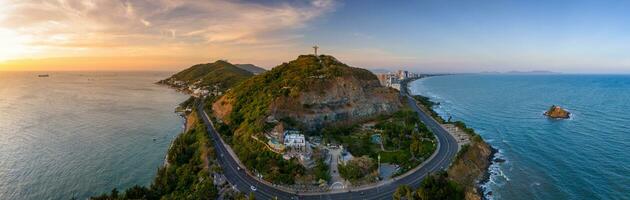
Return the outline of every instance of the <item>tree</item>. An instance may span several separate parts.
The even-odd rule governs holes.
[[[247,199],[251,200],[255,200],[255,197],[253,192],[250,192],[249,194],[249,198]]]
[[[117,189],[115,188],[113,188],[111,192],[111,198],[113,199],[117,199],[118,197],[118,193],[119,193]]]
[[[148,188],[137,185],[134,186],[126,190],[124,194],[124,198],[127,199],[148,199],[151,197],[151,193],[149,189]]]
[[[415,199],[422,200],[457,200],[464,199],[464,193],[462,189],[455,182],[448,179],[446,172],[438,172],[437,174],[433,174],[426,177],[422,182],[420,187],[416,191],[414,195]]]
[[[420,152],[421,150],[421,146],[419,141],[415,138],[411,139],[413,140],[411,144],[410,145],[410,152],[412,156],[412,158],[416,159],[417,152]]]
[[[412,200],[413,196],[413,192],[412,188],[408,185],[402,185],[398,187],[394,193],[392,198],[395,200]]]
[[[206,200],[216,199],[217,197],[218,192],[217,188],[213,185],[213,180],[209,177],[205,179],[200,183],[199,183],[198,187],[196,191],[196,195],[198,199],[208,199]]]

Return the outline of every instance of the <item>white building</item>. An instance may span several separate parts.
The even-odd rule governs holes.
[[[182,86],[186,84],[185,83],[184,81],[174,81],[173,84],[178,86]]]
[[[209,91],[204,89],[200,89],[198,88],[193,90],[193,95],[198,96],[207,96],[209,93]]]
[[[298,151],[305,151],[306,149],[306,142],[305,137],[304,135],[299,133],[299,131],[293,131],[289,130],[284,132],[284,144],[286,148],[289,148]]]
[[[394,83],[389,86],[395,89],[400,91],[401,87],[401,84],[399,83]]]

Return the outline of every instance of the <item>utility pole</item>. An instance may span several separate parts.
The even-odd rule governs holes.
[[[314,50],[314,55],[317,56],[317,51],[319,47],[316,45],[312,47]]]

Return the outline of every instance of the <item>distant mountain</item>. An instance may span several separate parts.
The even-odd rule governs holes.
[[[260,74],[268,70],[266,70],[266,69],[256,66],[252,64],[235,64],[236,67],[246,70],[254,74]]]
[[[508,74],[557,74],[558,72],[549,71],[543,70],[535,70],[531,71],[513,71],[505,72]]]
[[[222,88],[229,88],[255,75],[254,73],[240,68],[228,62],[221,60],[219,60],[213,63],[198,64],[184,70],[175,74],[169,78],[160,82],[160,83],[180,85],[175,82],[183,82],[183,85],[189,85],[193,84],[200,87],[218,85]]]

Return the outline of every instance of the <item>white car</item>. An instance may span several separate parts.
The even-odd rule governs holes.
[[[258,189],[254,186],[250,186],[250,188],[252,191],[256,191]]]

